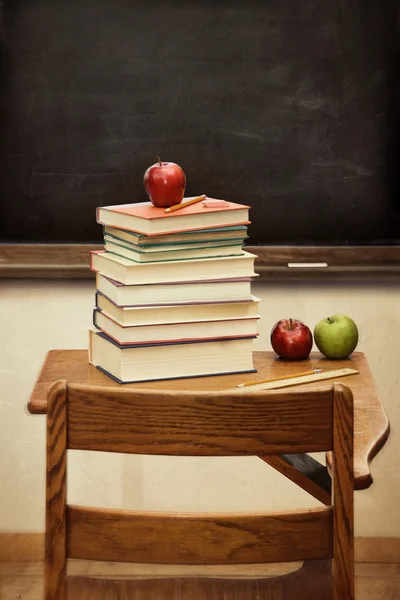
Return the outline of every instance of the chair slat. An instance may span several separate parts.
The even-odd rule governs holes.
[[[257,392],[253,394],[236,392],[191,392],[135,390],[69,385],[68,390],[68,447],[72,449],[91,450],[144,454],[186,455],[197,456],[259,455],[325,451],[332,449],[333,405],[333,388],[311,391],[298,391]]]
[[[122,562],[169,564],[235,564],[294,561],[307,559],[328,558],[332,557],[332,532],[333,512],[332,507],[315,508],[294,512],[259,514],[211,514],[201,515],[191,514],[179,515],[168,513],[133,512],[71,506],[67,506],[67,553],[69,558]]]

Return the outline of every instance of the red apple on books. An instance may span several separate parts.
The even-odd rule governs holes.
[[[163,162],[157,157],[158,162],[149,167],[146,171],[144,177],[144,186],[151,202],[157,207],[161,207],[166,208],[181,203],[183,199],[186,183],[186,178],[184,173],[180,166],[172,162]]]
[[[273,349],[280,358],[291,360],[300,360],[305,359],[309,356],[313,343],[313,338],[310,329],[302,322],[298,320],[289,318],[291,319],[283,319],[277,322],[272,329],[271,334],[271,344]]]

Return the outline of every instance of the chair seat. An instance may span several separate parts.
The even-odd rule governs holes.
[[[332,596],[331,565],[330,561],[307,561],[300,570],[280,577],[248,579],[196,578],[191,577],[183,578],[173,578],[139,579],[133,580],[95,579],[78,576],[73,576],[68,579],[68,600],[142,600],[331,600]]]

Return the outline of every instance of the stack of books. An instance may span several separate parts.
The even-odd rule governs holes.
[[[252,356],[252,342],[257,335],[259,299],[251,295],[251,282],[254,275],[254,255],[243,250],[249,222],[249,206],[206,198],[201,202],[167,213],[149,202],[97,208],[97,222],[104,226],[104,250],[91,252],[91,269],[96,272],[96,306],[94,312],[94,330],[90,331],[89,360],[93,365],[120,383],[128,383],[225,374],[254,372]]]

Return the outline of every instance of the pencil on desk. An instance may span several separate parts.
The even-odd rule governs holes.
[[[179,203],[164,210],[164,213],[168,213],[173,212],[190,205],[195,204],[201,201],[206,199],[206,195],[204,194],[200,196],[184,202]]]
[[[261,384],[273,382],[282,380],[311,375],[322,372],[322,369],[316,369],[314,370],[310,370],[293,374],[270,378],[262,380],[258,380],[250,381],[243,383],[237,385],[236,387],[244,387]]]

